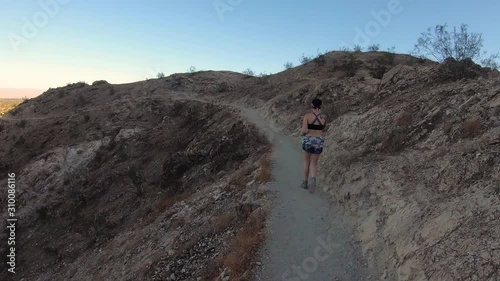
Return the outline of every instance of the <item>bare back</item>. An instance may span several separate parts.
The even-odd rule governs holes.
[[[307,120],[307,124],[326,125],[326,120],[325,115],[321,114],[318,115],[318,118],[321,123],[322,124],[318,124],[316,117],[313,113],[309,113],[305,115],[305,117]],[[316,137],[320,137],[324,135],[323,131],[321,130],[308,130],[308,131],[307,135]]]

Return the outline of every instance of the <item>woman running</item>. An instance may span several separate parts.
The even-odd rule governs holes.
[[[316,185],[316,180],[319,157],[323,150],[324,142],[323,132],[326,122],[325,116],[321,113],[322,100],[318,99],[314,99],[311,104],[312,108],[312,112],[305,115],[303,119],[302,127],[301,131],[302,135],[302,148],[304,151],[304,180],[301,187],[305,189],[309,189],[311,193],[315,191]],[[311,174],[311,179],[309,183],[308,182],[309,174]]]

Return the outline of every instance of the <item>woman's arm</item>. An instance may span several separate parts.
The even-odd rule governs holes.
[[[301,134],[303,135],[307,134],[308,130],[308,125],[307,116],[306,114],[303,118],[302,126],[301,130]]]

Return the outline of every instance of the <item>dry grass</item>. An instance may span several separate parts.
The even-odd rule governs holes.
[[[472,138],[476,137],[481,133],[482,129],[482,124],[480,120],[476,118],[470,118],[466,120],[465,120],[462,125],[462,137],[465,138]]]
[[[190,197],[191,193],[186,191],[186,192],[180,194],[174,195],[165,195],[157,201],[156,205],[154,209],[157,210],[158,213],[162,213],[169,209],[171,207],[176,203],[185,200]]]
[[[264,240],[264,235],[263,231],[267,217],[267,212],[262,210],[258,210],[251,215],[243,227],[235,236],[232,241],[231,252],[227,255],[225,257],[223,261],[225,266],[231,270],[231,280],[236,280],[244,274],[247,270],[251,269],[255,255],[262,244]]]
[[[260,168],[255,177],[255,180],[260,183],[267,183],[271,181],[272,179],[272,161],[270,160],[270,156],[271,155],[267,154],[260,160]]]
[[[220,268],[222,267],[222,263],[219,258],[215,260],[210,260],[203,270],[202,279],[204,281],[212,281],[216,279],[219,275]]]
[[[231,179],[230,182],[231,185],[234,185],[238,187],[242,187],[246,186],[247,181],[247,177],[249,176],[252,171],[252,167],[251,166],[247,166],[238,170]]]
[[[219,233],[227,229],[235,219],[236,218],[235,214],[231,213],[227,213],[219,216],[215,219],[214,230],[217,233]]]

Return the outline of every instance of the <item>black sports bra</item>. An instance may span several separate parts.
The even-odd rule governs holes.
[[[313,113],[315,116],[315,120],[310,124],[308,124],[308,129],[311,130],[324,130],[325,126],[324,124],[321,124],[321,122],[319,118],[319,116],[314,113]],[[320,124],[313,124],[317,122]]]

